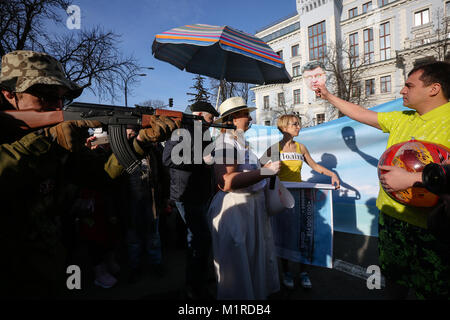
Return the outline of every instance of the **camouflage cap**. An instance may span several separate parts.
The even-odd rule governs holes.
[[[31,51],[26,51],[21,50],[8,53],[2,57],[0,79],[0,86],[16,92],[24,92],[32,86],[37,84],[46,85],[57,85],[65,87],[69,90],[68,97],[73,99],[81,95],[83,88],[66,78],[63,68],[59,61],[47,54]]]

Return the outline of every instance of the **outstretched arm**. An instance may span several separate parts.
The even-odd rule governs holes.
[[[321,165],[317,164],[312,158],[309,153],[309,152],[306,147],[302,144],[300,144],[300,149],[304,157],[307,164],[315,171],[321,174],[327,175],[327,176],[331,177],[331,184],[336,186],[336,190],[340,188],[340,181],[338,177],[335,173],[330,170],[329,170]]]
[[[320,84],[316,90],[316,95],[321,98],[328,101],[337,108],[344,114],[352,119],[357,121],[374,127],[378,129],[382,129],[378,123],[378,119],[377,112],[370,110],[364,108],[360,106],[344,100],[337,97],[329,92],[324,84]]]

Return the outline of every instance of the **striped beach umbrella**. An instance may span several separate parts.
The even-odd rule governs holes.
[[[285,68],[283,60],[262,40],[254,36],[227,26],[216,26],[201,24],[194,24],[175,28],[157,35],[152,46],[152,52],[157,59],[168,62],[181,69],[193,73],[231,82],[239,82],[257,84],[288,83],[291,79]]]

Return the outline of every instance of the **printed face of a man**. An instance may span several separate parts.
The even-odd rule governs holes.
[[[303,73],[303,77],[309,89],[315,91],[318,87],[319,84],[325,84],[326,78],[326,72],[319,66],[312,70],[305,70]]]

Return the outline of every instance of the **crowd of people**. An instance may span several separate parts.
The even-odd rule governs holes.
[[[271,177],[278,175],[281,181],[302,182],[301,171],[304,161],[316,172],[330,177],[331,184],[339,189],[340,181],[336,174],[313,160],[306,146],[296,139],[301,128],[301,121],[295,114],[279,117],[277,125],[284,138],[266,151],[268,161],[262,164],[245,139],[245,132],[251,127],[251,108],[242,97],[230,97],[221,104],[218,111],[207,101],[198,101],[189,106],[192,113],[204,119],[183,122],[162,116],[151,116],[151,126],[143,129],[132,125],[127,128],[128,142],[139,161],[137,169],[129,172],[122,165],[107,144],[97,146],[91,129],[102,127],[99,121],[77,120],[42,125],[36,130],[14,116],[14,112],[32,112],[32,117],[43,118],[46,112],[59,110],[81,94],[84,89],[67,79],[59,62],[47,54],[30,51],[14,51],[3,56],[0,79],[0,188],[3,200],[0,249],[5,258],[0,265],[0,296],[10,298],[57,298],[66,289],[66,267],[76,260],[73,253],[83,244],[89,255],[96,285],[108,289],[120,281],[117,275],[125,265],[130,270],[129,283],[138,282],[146,264],[160,275],[164,272],[160,230],[161,218],[168,207],[175,210],[185,224],[187,249],[185,277],[186,297],[190,299],[210,299],[261,300],[280,290],[280,282],[289,289],[294,287],[293,275],[288,260],[278,259],[266,204],[265,191]],[[422,181],[421,174],[408,172],[401,168],[385,166],[377,205],[379,209],[379,255],[382,272],[387,277],[387,289],[393,298],[404,298],[411,287],[421,298],[448,298],[450,283],[450,249],[427,229],[426,210],[407,207],[393,201],[383,190],[404,190]],[[401,92],[405,104],[413,111],[378,113],[340,99],[329,92],[324,81],[312,82],[311,87],[317,96],[329,102],[350,118],[390,133],[387,147],[420,134],[423,139],[450,147],[450,110],[449,63],[437,62],[417,67],[411,71]],[[209,148],[212,138],[207,123],[228,124],[214,140],[214,148]],[[216,292],[207,291],[209,268],[215,270]],[[312,288],[312,281],[301,265],[301,286]],[[118,249],[123,242],[127,257],[117,258]],[[195,139],[186,139],[200,134],[202,143],[198,145]],[[315,78],[324,76],[321,69]]]

